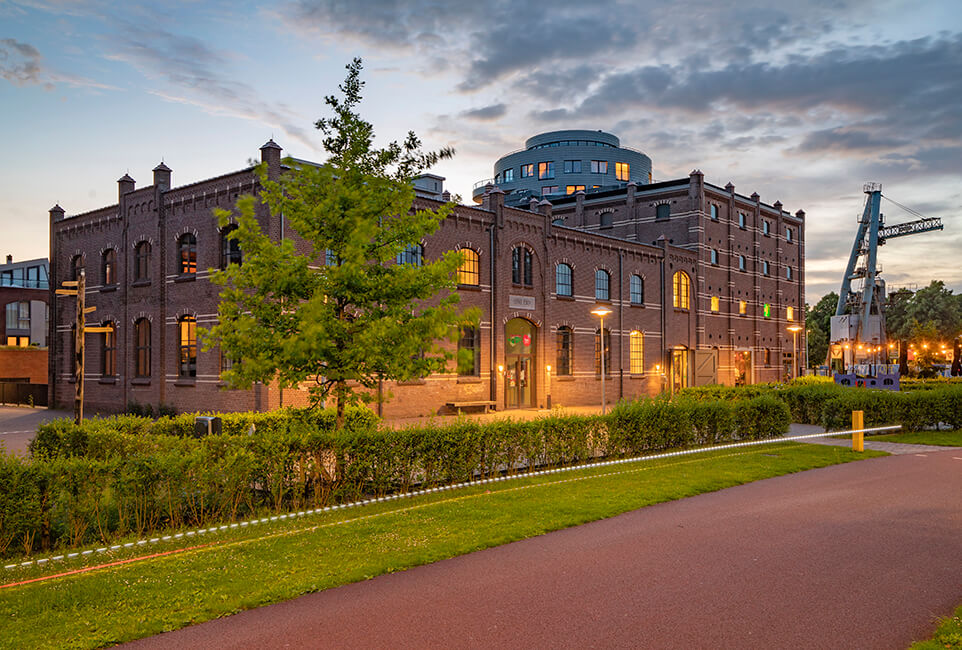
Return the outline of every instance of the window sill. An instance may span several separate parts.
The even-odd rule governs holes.
[[[481,288],[479,284],[459,284],[457,287],[458,290],[471,291],[480,292]]]
[[[643,303],[630,303],[629,307],[638,308],[645,308],[645,304]]]
[[[174,280],[175,283],[187,282],[196,281],[196,273],[192,274],[184,274],[177,277]]]
[[[136,386],[147,386],[151,385],[151,379],[147,377],[138,377],[140,378],[135,378],[131,380],[131,385]]]
[[[570,375],[560,375],[558,376],[554,376],[553,379],[554,381],[563,382],[573,382],[575,379],[575,377]]]
[[[110,385],[117,384],[118,382],[116,377],[103,377],[98,380],[98,384]]]
[[[175,386],[188,387],[195,387],[196,383],[196,378],[178,378],[174,383]]]
[[[533,284],[524,284],[512,283],[512,288],[517,289],[529,289],[527,290],[533,289]]]
[[[691,312],[690,311],[689,309],[675,307],[674,310],[677,313],[683,313],[687,314]]]
[[[573,296],[565,295],[556,295],[556,299],[565,301],[569,301],[574,302],[575,298]]]
[[[598,298],[596,295],[595,302],[598,304],[604,304],[608,305],[612,304],[612,301],[608,298]]]
[[[477,376],[459,376],[457,380],[457,384],[479,384],[483,383],[482,378]]]
[[[106,286],[102,287],[99,289],[100,293],[106,293],[113,292],[117,291],[118,287],[116,284]]]
[[[137,280],[131,283],[131,287],[141,287],[150,286],[151,282],[149,279],[143,279],[141,280]]]
[[[399,386],[412,386],[425,385],[427,382],[423,379],[413,379],[415,380],[398,381],[396,385]]]

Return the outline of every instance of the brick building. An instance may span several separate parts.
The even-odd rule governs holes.
[[[0,351],[0,381],[27,384],[47,384],[47,336],[48,324],[47,305],[49,296],[48,287],[48,264],[46,259],[35,259],[16,262],[8,254],[5,264],[0,264],[0,304],[3,308],[4,318],[1,325],[0,342],[6,347]]]
[[[771,381],[789,373],[793,340],[785,325],[802,318],[804,214],[791,215],[774,205],[709,184],[697,170],[687,178],[637,187],[633,184],[531,201],[524,207],[507,207],[501,189],[487,187],[478,206],[457,206],[441,227],[410,254],[434,258],[448,250],[463,251],[458,290],[463,307],[477,306],[483,313],[478,331],[462,331],[458,345],[473,350],[473,367],[384,387],[393,397],[382,406],[386,417],[444,412],[452,401],[491,401],[500,409],[601,403],[601,351],[604,346],[608,401],[653,394],[693,384]],[[217,227],[211,209],[232,207],[240,194],[260,191],[256,176],[250,168],[177,188],[171,186],[171,170],[162,164],[154,169],[153,185],[138,189],[128,175],[119,180],[118,204],[68,217],[58,205],[50,211],[51,276],[56,285],[86,269],[88,305],[97,305],[94,321],[114,327],[114,333],[88,339],[86,404],[95,409],[120,410],[130,402],[173,405],[177,410],[264,410],[306,403],[306,392],[259,385],[246,391],[227,390],[219,378],[226,361],[217,351],[199,351],[194,327],[215,322],[219,289],[209,281],[210,269],[243,257]],[[68,404],[73,394],[71,366],[73,307],[68,298],[51,308],[51,388],[54,403]],[[444,197],[441,177],[431,175],[418,180],[416,207],[435,207]],[[269,215],[261,205],[260,224],[275,239],[287,237],[282,216]],[[271,177],[281,174],[280,149],[272,140],[260,150]],[[592,310],[599,304],[609,308],[603,334]]]

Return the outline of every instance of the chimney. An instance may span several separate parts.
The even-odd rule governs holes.
[[[495,221],[499,228],[504,226],[504,193],[500,188],[494,187],[488,196],[488,210],[489,210],[495,213]]]
[[[798,210],[795,215],[798,219],[803,220],[805,216],[805,212],[802,210]]]
[[[535,196],[531,196],[529,200],[529,211],[534,212],[538,212],[538,207],[539,201]]]
[[[575,192],[576,203],[575,222],[575,227],[584,227],[586,224],[584,213],[584,207],[585,193],[582,189]]]
[[[626,201],[629,206],[634,205],[637,185],[634,181],[629,181],[627,184]]]
[[[7,254],[6,259],[6,264],[12,264],[13,262],[13,257],[11,254]]]
[[[734,194],[734,192],[735,186],[730,181],[725,185],[725,190],[729,192],[730,194]]]
[[[267,163],[268,173],[268,178],[275,181],[280,175],[281,154],[282,148],[271,139],[260,148],[262,162]]]
[[[135,180],[127,174],[126,174],[118,180],[118,200],[127,194],[134,191],[135,187]]]
[[[51,223],[63,220],[65,212],[64,209],[57,204],[49,210],[49,214]]]
[[[780,214],[782,213],[782,209],[783,205],[779,200],[776,200],[773,206],[779,213]]]
[[[153,185],[162,191],[170,190],[171,180],[171,169],[162,162],[153,169]]]
[[[552,214],[553,208],[551,202],[546,199],[542,199],[538,206],[541,213],[545,219],[545,232],[546,236],[550,236],[552,233],[552,226],[553,218]]]

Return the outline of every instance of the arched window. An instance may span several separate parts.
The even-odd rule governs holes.
[[[232,224],[225,227],[221,230],[221,268],[225,269],[231,264],[241,265],[242,261],[242,256],[238,241],[233,234],[237,228],[237,224]]]
[[[186,315],[179,319],[178,323],[179,335],[179,377],[184,378],[191,378],[196,377],[196,363],[197,359],[196,336],[196,320],[194,316]]]
[[[140,241],[135,248],[135,254],[134,281],[145,281],[149,279],[149,263],[151,251],[150,243],[146,241]]]
[[[573,333],[571,328],[566,326],[562,326],[557,328],[557,352],[555,374],[561,376],[568,376],[573,374]]]
[[[146,318],[141,318],[136,321],[134,325],[136,344],[135,377],[144,378],[150,377],[151,373],[151,330],[150,321]]]
[[[116,284],[117,280],[117,267],[116,269],[117,260],[116,251],[113,249],[109,249],[103,253],[102,260],[102,269],[103,285],[108,286]]]
[[[606,327],[603,334],[604,344],[604,367],[606,376],[611,374],[612,370],[611,366],[610,345],[610,330]],[[595,337],[595,373],[601,376],[602,359],[601,355],[602,347],[602,336],[600,330],[596,330]]]
[[[595,278],[595,296],[597,300],[610,300],[610,276],[607,271],[600,269],[596,271]]]
[[[422,266],[424,250],[423,245],[419,244],[413,244],[409,245],[397,255],[396,261],[398,265],[406,264],[418,267]]]
[[[512,280],[513,284],[522,285],[528,287],[532,286],[533,282],[532,257],[531,251],[524,247],[520,246],[512,249]]]
[[[673,276],[673,306],[678,309],[689,309],[690,281],[688,275],[682,271],[677,271]]]
[[[71,265],[71,280],[78,280],[81,274],[84,270],[84,263],[82,255],[78,254],[72,258]]]
[[[480,281],[480,273],[479,254],[471,249],[463,248],[459,250],[460,262],[458,270],[458,283],[461,285],[474,286],[478,286]]]
[[[178,253],[179,271],[181,275],[190,274],[195,274],[197,269],[197,241],[195,236],[191,233],[185,233],[178,239]]]
[[[101,363],[101,376],[108,377],[116,375],[116,329],[113,322],[108,321],[103,323],[103,326],[110,328],[109,331],[103,333]]]
[[[639,331],[635,330],[629,334],[630,370],[630,374],[640,374],[644,373],[644,335]]]
[[[480,354],[481,350],[480,339],[480,332],[478,328],[471,326],[466,326],[461,328],[458,343],[458,355],[457,359],[458,367],[458,374],[464,376],[480,376]]]
[[[762,269],[763,275],[768,276],[769,274],[769,262],[764,260],[763,259],[762,265]]]
[[[572,269],[567,263],[559,263],[556,267],[556,289],[557,295],[571,297],[573,294],[573,278]]]
[[[631,275],[629,284],[630,294],[630,303],[636,305],[644,305],[644,283],[642,278],[637,275]]]

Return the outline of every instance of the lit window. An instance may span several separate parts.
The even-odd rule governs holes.
[[[717,221],[719,217],[718,212],[718,206],[711,203],[710,208],[710,218],[713,220]]]
[[[134,269],[135,281],[145,281],[149,279],[149,264],[151,249],[150,243],[146,241],[141,241],[136,245],[135,252],[135,262]]]
[[[739,303],[739,314],[742,315],[746,315],[747,313],[747,302],[744,300],[740,300]]]
[[[763,314],[764,318],[770,318],[771,316],[771,305],[768,303],[764,303],[763,306]]]
[[[505,183],[514,182],[514,168],[504,169],[503,175],[503,179]]]
[[[668,219],[670,216],[670,206],[667,204],[661,204],[656,207],[656,219],[660,220],[664,219]]]
[[[561,376],[568,376],[572,374],[573,370],[573,336],[572,329],[566,326],[562,326],[557,329],[557,346],[556,365],[555,374]]]
[[[191,378],[196,377],[197,350],[196,345],[196,317],[187,315],[180,318],[178,322],[179,336],[179,377],[184,378]]]
[[[713,266],[718,264],[718,251],[715,249],[711,249],[710,252],[710,262]]]
[[[458,367],[458,374],[462,376],[480,376],[480,354],[481,350],[480,339],[480,332],[478,328],[471,326],[461,327],[458,343],[458,355],[457,359]]]
[[[623,181],[628,181],[630,173],[630,167],[629,163],[616,162],[615,166],[616,170],[616,179]]]
[[[746,260],[745,256],[739,254],[738,259],[738,269],[742,271],[746,271]]]
[[[585,185],[567,185],[566,188],[566,194],[572,194],[578,191],[585,191]]]
[[[682,271],[678,271],[673,276],[673,307],[680,309],[689,309],[689,291],[690,281],[688,275]]]
[[[763,275],[768,276],[769,274],[769,262],[764,260],[762,262],[762,267]]]
[[[549,179],[553,179],[555,177],[554,168],[554,162],[542,162],[538,163],[538,176],[539,180]]]
[[[582,169],[582,160],[565,160],[564,163],[564,173],[581,173]]]
[[[103,333],[102,346],[101,369],[101,374],[106,377],[113,376],[116,374],[116,366],[115,362],[116,356],[116,330],[114,324],[108,321],[102,325],[111,329]]]
[[[642,333],[636,330],[631,332],[629,336],[630,368],[630,374],[640,374],[644,373],[644,338]]]
[[[543,186],[541,189],[542,196],[545,196],[559,193],[559,186]]]
[[[103,282],[104,286],[108,286],[116,284],[116,266],[117,262],[116,251],[113,249],[109,249],[103,253],[102,266]]]
[[[461,285],[479,286],[479,254],[471,249],[464,248],[459,250],[459,255],[461,260],[458,269],[458,283]]]
[[[534,163],[526,164],[521,165],[521,178],[530,177],[534,175]]]
[[[238,240],[232,235],[237,228],[237,224],[231,224],[221,230],[221,268],[225,269],[231,264],[235,264],[239,265],[243,262]]]
[[[787,308],[786,306],[786,318],[789,322],[794,320],[794,309],[792,306],[788,306]]]
[[[595,280],[595,298],[598,300],[609,300],[610,294],[609,288],[610,286],[610,275],[605,271],[600,269],[596,271]]]
[[[591,163],[591,173],[607,174],[608,161],[592,160]]]
[[[771,350],[769,349],[765,349],[764,352],[764,365],[768,366],[771,365]]]
[[[629,285],[630,300],[631,304],[638,305],[644,305],[644,284],[642,278],[637,275],[631,275]]]
[[[136,343],[135,376],[141,378],[149,377],[151,373],[151,340],[150,321],[146,318],[141,318],[136,321],[134,326]]]
[[[738,215],[738,226],[743,229],[746,228],[746,217],[745,213],[739,212]]]
[[[422,267],[424,250],[422,244],[410,244],[396,256],[396,263],[400,265],[411,265],[417,267]]]
[[[179,238],[178,243],[178,248],[179,270],[180,274],[195,274],[197,269],[197,241],[195,236],[191,233],[186,233]]]
[[[720,308],[720,301],[718,296],[712,296],[710,299],[710,308],[712,312],[719,312]]]
[[[573,295],[572,276],[572,268],[567,264],[561,263],[556,266],[556,295],[569,297]]]
[[[603,333],[604,345],[604,367],[606,376],[610,374],[612,370],[611,365],[610,346],[610,330],[606,328]],[[596,329],[595,338],[595,373],[601,376],[601,371],[602,359],[601,355],[602,347],[602,336],[600,331]]]

